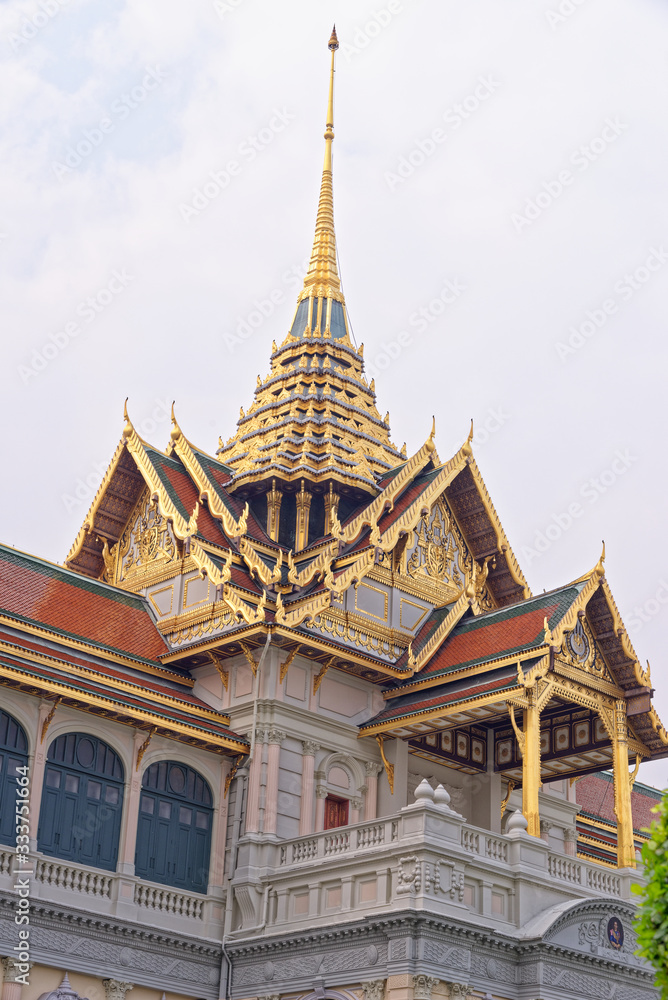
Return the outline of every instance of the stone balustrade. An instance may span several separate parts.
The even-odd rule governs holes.
[[[333,915],[342,920],[412,909],[449,917],[468,915],[511,929],[523,926],[538,910],[573,899],[600,897],[630,900],[632,882],[642,882],[641,873],[625,869],[609,869],[582,858],[554,853],[543,840],[528,835],[522,813],[514,813],[503,836],[472,826],[449,806],[446,793],[438,795],[422,782],[415,801],[394,815],[282,841],[251,833],[239,842],[237,867],[231,883],[241,918],[231,937],[274,933],[287,925],[310,927],[331,922]],[[225,894],[203,896],[148,882],[126,874],[108,872],[35,854],[32,892],[33,902],[50,901],[147,924],[166,925],[215,940],[221,935]],[[0,889],[11,890],[14,879],[14,852],[10,847],[0,850]]]
[[[471,826],[441,797],[430,796],[424,788],[414,803],[392,816],[283,841],[277,844],[241,842],[240,864],[231,883],[245,918],[232,935],[243,939],[247,929],[257,934],[272,934],[285,925],[310,927],[330,922],[334,913],[347,920],[408,909],[461,918],[463,910],[509,929],[520,927],[547,907],[582,898],[632,899],[631,882],[642,882],[642,873],[626,869],[608,869],[587,860],[556,853],[541,839],[529,836],[522,813],[514,813],[507,834],[501,835]]]
[[[193,932],[196,927],[198,936],[219,940],[222,932],[222,909],[225,899],[183,892],[171,887],[147,882],[136,877],[102,870],[40,855],[32,856],[33,864],[31,879],[31,902],[56,902],[91,912],[122,917],[140,923],[164,927],[171,922],[175,931]],[[16,878],[15,852],[11,847],[0,849],[0,889],[11,892]]]

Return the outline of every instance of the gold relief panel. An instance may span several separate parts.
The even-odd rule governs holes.
[[[590,741],[590,723],[588,720],[575,723],[573,726],[573,743],[574,747],[580,747],[589,745]]]
[[[453,753],[453,733],[452,729],[442,733],[441,736],[441,747],[445,752],[449,753]]]
[[[158,502],[149,500],[148,489],[140,499],[120,540],[118,557],[119,565],[116,582],[127,582],[135,584],[140,579],[162,569],[178,559],[176,541],[167,519],[159,513]]]
[[[203,579],[198,575],[191,577],[184,582],[183,609],[190,609],[202,604],[210,602],[213,598],[210,598],[211,582],[208,576]]]
[[[166,616],[172,613],[173,607],[174,585],[175,584],[149,592],[147,596],[160,617]]]
[[[388,600],[389,596],[387,592],[378,588],[373,587],[365,583],[360,583],[355,589],[355,611],[368,615],[382,622],[387,622],[388,618]]]
[[[401,628],[412,632],[416,630],[430,610],[405,598],[400,598],[400,617],[399,624]]]
[[[415,542],[406,553],[406,574],[416,580],[422,578],[432,582],[441,584],[443,589],[442,600],[446,602],[455,599],[463,589],[466,576],[464,551],[465,547],[453,519],[443,498],[439,498],[428,514],[423,515],[414,531]]]
[[[550,751],[550,730],[542,730],[540,734],[540,750],[541,756],[548,754]]]

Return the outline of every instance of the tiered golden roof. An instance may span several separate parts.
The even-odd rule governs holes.
[[[375,495],[377,479],[405,459],[389,439],[389,415],[382,419],[375,405],[374,383],[369,384],[363,374],[363,345],[358,349],[352,344],[337,265],[333,207],[332,170],[334,56],[339,43],[334,30],[328,44],[331,54],[329,96],[325,140],[325,156],[313,247],[309,266],[290,331],[278,349],[274,342],[270,372],[263,381],[259,376],[253,402],[245,414],[242,408],[237,433],[219,448],[218,458],[233,471],[234,477],[227,489],[235,490],[274,479],[283,484],[304,481],[325,491],[331,485]]]

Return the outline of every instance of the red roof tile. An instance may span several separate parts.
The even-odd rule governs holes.
[[[614,787],[612,776],[604,774],[591,774],[580,778],[576,784],[576,799],[582,811],[616,827],[617,821],[614,811]],[[641,785],[636,785],[632,791],[631,798],[634,828],[641,831],[649,827],[657,818],[652,810],[662,796],[660,792],[647,789]]]
[[[420,673],[419,678],[465,663],[497,657],[512,650],[527,646],[538,641],[542,636],[544,617],[549,618],[559,605],[555,604],[529,611],[525,614],[493,621],[483,627],[453,635]]]
[[[144,659],[155,660],[167,651],[167,647],[140,599],[89,580],[76,574],[45,563],[11,550],[0,549],[0,609],[12,616],[19,616],[53,629],[69,633],[84,640]]]

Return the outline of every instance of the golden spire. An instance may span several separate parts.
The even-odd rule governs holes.
[[[336,31],[334,26],[328,45],[331,55],[329,90],[325,136],[325,153],[323,171],[313,247],[310,262],[303,289],[299,296],[299,301],[312,295],[343,301],[337,267],[333,207],[332,165],[332,145],[334,138],[334,126],[333,103],[335,53],[339,46]]]

